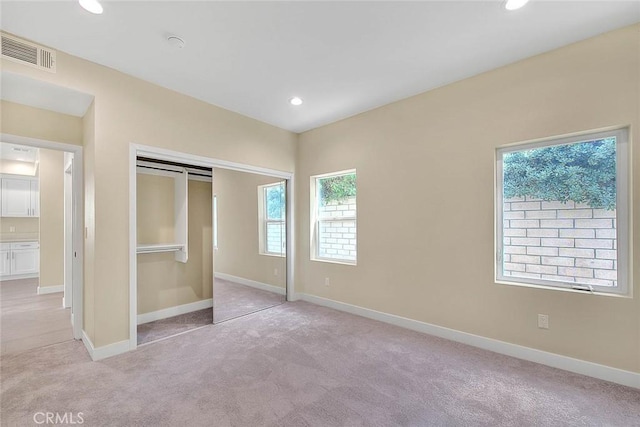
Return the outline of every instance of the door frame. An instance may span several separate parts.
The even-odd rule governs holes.
[[[72,171],[73,215],[73,245],[75,256],[73,260],[72,281],[72,306],[71,311],[73,335],[74,339],[78,340],[82,339],[84,305],[83,301],[84,233],[84,203],[83,190],[84,186],[83,171],[83,146],[10,134],[0,133],[0,138],[2,142],[72,153],[74,157],[74,167]]]
[[[287,301],[294,301],[294,294],[295,238],[294,197],[294,173],[233,162],[144,145],[131,143],[129,150],[129,255],[129,351],[137,349],[137,205],[137,175],[136,160],[138,156],[153,158],[159,160],[170,161],[215,169],[226,169],[280,178],[286,181],[287,197],[286,209],[287,227],[286,292]],[[213,175],[212,190],[215,180],[215,171]]]
[[[73,187],[73,165],[74,163],[73,156],[66,156],[70,153],[65,152],[64,165],[64,258],[64,267],[63,271],[64,277],[63,283],[64,289],[63,308],[72,308],[73,280]]]

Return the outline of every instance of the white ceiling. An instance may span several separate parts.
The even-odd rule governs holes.
[[[79,117],[84,116],[93,99],[93,96],[49,83],[44,81],[35,80],[25,76],[13,73],[7,72],[3,70],[0,74],[1,89],[0,92],[0,99],[30,106],[54,111]]]
[[[526,7],[514,12],[506,12],[501,1],[342,2],[295,2],[143,1],[139,2],[103,1],[104,13],[98,16],[84,11],[76,1],[52,2],[1,2],[1,26],[6,31],[113,68],[222,107],[295,132],[301,132],[601,33],[640,21],[640,1],[554,1],[532,0]],[[168,34],[177,34],[187,42],[183,50],[170,47],[165,40]],[[293,107],[287,101],[294,95],[304,99],[303,106]]]

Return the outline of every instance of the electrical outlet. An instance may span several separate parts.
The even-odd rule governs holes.
[[[278,268],[275,268],[274,271],[274,276],[278,276]]]
[[[330,285],[330,279],[331,278],[327,277],[325,279],[325,286],[329,287]]]
[[[16,230],[15,226],[10,226],[10,232],[12,232],[12,233],[16,231]]]
[[[545,314],[538,314],[538,327],[542,329],[549,329],[549,316]]]

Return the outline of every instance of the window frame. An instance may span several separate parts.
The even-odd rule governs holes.
[[[262,255],[286,258],[286,190],[286,180],[258,186],[258,217],[259,239],[259,254]],[[268,206],[267,197],[267,188],[281,186],[282,185],[285,197],[285,202],[283,210],[283,220],[275,220],[269,219],[267,210]],[[269,251],[268,238],[268,226],[275,223],[276,224],[281,224],[281,229],[284,234],[284,239],[281,239],[282,247],[281,252],[273,252]]]
[[[318,214],[319,190],[318,181],[322,179],[330,178],[352,174],[356,175],[356,205],[357,207],[357,173],[356,168],[334,172],[310,176],[310,260],[315,261],[354,266],[357,266],[358,256],[358,211],[356,207],[356,213],[354,216],[326,219],[319,219]],[[355,260],[340,258],[329,258],[319,256],[320,232],[320,222],[346,221],[354,221],[356,230],[355,236],[356,244],[356,253]]]
[[[591,131],[565,136],[554,137],[505,145],[495,148],[495,194],[494,201],[495,219],[494,228],[495,243],[494,273],[495,282],[499,284],[533,287],[547,289],[560,290],[611,296],[632,297],[631,268],[633,264],[632,260],[630,219],[632,214],[630,200],[632,201],[630,175],[630,160],[629,127]],[[503,156],[508,153],[560,145],[566,145],[603,139],[610,137],[616,137],[616,202],[617,284],[616,288],[597,285],[590,285],[552,280],[509,276],[503,275],[503,249],[504,245],[503,226],[504,203],[503,196]]]

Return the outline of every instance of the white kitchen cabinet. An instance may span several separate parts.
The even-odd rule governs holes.
[[[31,216],[35,217],[39,217],[40,198],[39,191],[39,179],[31,179],[30,186],[31,208]]]
[[[39,275],[39,242],[15,242],[13,243],[3,243],[0,252],[2,255],[0,276],[4,280],[8,280],[20,278],[35,277]]]
[[[6,248],[8,249],[4,249],[4,248],[0,250],[0,276],[5,276],[10,275],[11,253],[10,247]]]
[[[1,211],[2,217],[39,217],[39,183],[38,178],[30,177],[11,177],[3,176],[1,179]]]

